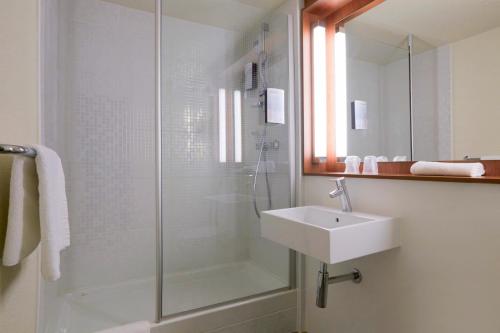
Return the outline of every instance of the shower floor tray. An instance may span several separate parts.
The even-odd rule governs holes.
[[[153,319],[155,297],[154,290],[155,282],[154,278],[135,280],[109,286],[73,292],[63,296],[58,317],[50,322],[57,324],[54,329],[43,331],[49,333],[90,333],[103,329],[139,320]],[[165,314],[173,314],[203,307],[228,301],[286,287],[288,284],[277,276],[261,268],[251,261],[247,261],[211,267],[201,270],[185,272],[167,276],[164,280],[164,288],[163,301]]]

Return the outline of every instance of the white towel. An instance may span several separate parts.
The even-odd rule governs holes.
[[[70,245],[70,237],[67,201],[65,189],[65,179],[61,161],[57,153],[50,149],[39,145],[32,147],[37,151],[37,155],[35,159],[39,183],[38,189],[39,195],[39,208],[41,240],[41,268],[42,274],[46,280],[52,281],[57,280],[60,276],[60,252]]]
[[[34,160],[28,157],[16,156],[13,160],[11,169],[10,186],[8,215],[6,233],[2,259],[3,266],[13,266],[18,264],[22,259],[26,257],[36,248],[40,241],[39,204],[37,187],[38,183]]]
[[[133,323],[109,329],[96,332],[97,333],[149,333],[150,331],[150,323],[149,323],[145,321],[141,321],[139,322]]]
[[[485,174],[484,167],[482,163],[457,163],[435,162],[430,162],[420,161],[415,163],[411,166],[410,173],[417,175],[433,175],[456,176],[479,177]]]

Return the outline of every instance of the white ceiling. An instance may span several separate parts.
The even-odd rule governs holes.
[[[416,51],[418,52],[464,39],[500,26],[500,0],[386,0],[386,1],[346,24],[346,30],[351,37],[350,51],[352,57],[381,64],[391,62],[398,58],[404,57],[404,52],[387,46],[391,45],[400,48],[406,48],[408,34],[412,33],[415,38]]]
[[[433,46],[438,46],[454,42],[500,26],[500,0],[386,0],[386,1],[350,22],[350,26],[359,25],[359,31],[366,31],[370,29],[381,30],[392,36],[393,40],[396,36],[403,37],[410,33],[414,34],[418,38]]]
[[[271,10],[276,8],[286,0],[168,0],[163,2],[165,12],[168,16],[217,27],[235,31],[242,31],[255,24],[260,20]],[[145,11],[154,12],[155,4],[155,0],[103,0],[136,9]]]
[[[277,7],[284,2],[286,1],[282,0],[236,0],[234,1],[238,2],[251,6],[259,8],[267,9],[268,10],[273,9]]]

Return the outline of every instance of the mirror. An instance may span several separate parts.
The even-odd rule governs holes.
[[[347,131],[336,131],[337,142],[347,141],[346,155],[356,155],[362,157],[368,155],[380,156],[380,161],[407,160],[460,160],[465,158],[500,159],[500,106],[498,97],[500,93],[500,0],[477,1],[465,0],[387,0],[343,25],[346,41],[346,98]]]

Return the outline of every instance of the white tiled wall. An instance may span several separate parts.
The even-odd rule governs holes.
[[[258,153],[256,146],[260,143],[263,127],[263,112],[256,107],[258,90],[245,92],[243,85],[243,67],[246,62],[257,62],[259,47],[260,24],[250,31],[242,33],[168,17],[164,26],[165,45],[164,70],[164,152],[165,234],[165,269],[168,273],[251,259],[288,280],[288,251],[260,239],[259,224],[253,210],[251,186]],[[243,163],[219,163],[218,120],[218,91],[221,87],[225,89],[228,101],[234,90],[242,91]],[[276,164],[276,171],[270,175],[274,208],[289,206],[288,126],[268,128],[267,142],[278,140],[280,144],[279,150],[269,150],[265,155]],[[269,57],[268,74],[270,87],[288,89],[288,50],[287,35],[288,27],[285,15],[276,15],[270,19],[269,39],[274,38],[275,43],[268,42]],[[266,209],[267,201],[264,178],[261,172],[258,181],[259,209]],[[229,111],[232,106],[231,100],[228,104]]]
[[[129,279],[150,276],[154,271],[154,157],[153,153],[154,89],[154,27],[153,14],[139,11],[97,0],[82,0],[70,1],[60,0],[49,3],[59,14],[51,26],[53,39],[48,47],[55,57],[53,71],[45,76],[54,88],[47,93],[44,114],[44,134],[46,144],[55,148],[62,156],[67,178],[72,238],[70,248],[64,253],[62,286],[65,291],[83,287],[105,285]]]
[[[244,226],[238,218],[240,209],[245,207],[238,198],[238,174],[233,170],[220,163],[218,155],[218,88],[227,88],[227,95],[231,95],[230,84],[224,74],[224,70],[231,65],[237,36],[235,32],[166,16],[164,27],[164,40],[165,44],[163,62],[164,74],[163,153],[164,233],[165,240],[164,249],[166,273],[203,268],[209,266],[243,260],[248,257]]]

